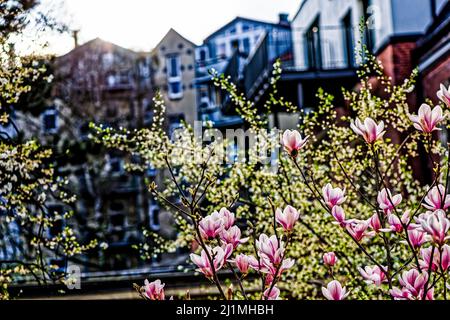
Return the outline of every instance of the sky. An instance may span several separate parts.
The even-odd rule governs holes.
[[[288,13],[291,19],[295,14],[302,0],[141,0],[41,0],[42,6],[54,10],[75,29],[79,29],[79,44],[83,43],[97,37],[137,51],[147,51],[152,49],[171,27],[196,44],[200,44],[205,37],[236,17],[239,16],[273,22],[278,22],[278,13],[283,12]],[[63,36],[47,35],[45,41],[49,43],[45,51],[49,53],[64,54],[73,48],[73,39],[67,34]],[[25,43],[29,46],[38,45],[30,38]]]

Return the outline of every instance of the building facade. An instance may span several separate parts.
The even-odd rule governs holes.
[[[212,84],[210,71],[214,70],[219,74],[223,74],[230,77],[230,80],[237,84],[239,89],[243,88],[244,82],[244,67],[252,56],[255,50],[266,37],[272,37],[285,40],[284,44],[290,44],[290,27],[286,14],[279,14],[279,23],[270,23],[241,17],[237,17],[208,36],[204,41],[202,45],[197,48],[196,79],[198,94],[198,101],[200,116],[203,121],[211,121],[214,127],[219,128],[242,126],[242,119],[237,115],[226,94]],[[283,49],[281,41],[270,48],[270,52]]]
[[[291,21],[292,37],[292,59],[282,59],[283,72],[281,77],[280,94],[306,111],[310,110],[317,102],[315,95],[319,87],[337,97],[336,105],[344,105],[344,101],[339,100],[342,87],[349,89],[353,88],[357,82],[356,72],[361,61],[356,52],[361,51],[362,44],[383,63],[387,75],[392,77],[394,83],[398,83],[411,73],[413,67],[412,54],[417,42],[433,19],[432,8],[440,8],[444,1],[438,0],[425,1],[419,0],[316,0],[303,0]],[[245,87],[248,96],[258,101],[266,96],[273,59],[268,59],[259,65],[250,60],[247,64],[246,74],[257,79],[251,79]],[[360,28],[361,21],[365,21],[365,29]],[[255,50],[265,51],[262,47]],[[283,113],[276,115],[283,117]]]
[[[69,157],[58,165],[59,170],[70,179],[72,188],[78,199],[75,210],[78,222],[77,229],[83,239],[97,238],[108,244],[108,248],[92,254],[88,259],[96,263],[101,269],[110,270],[124,269],[135,267],[140,264],[138,252],[131,246],[143,240],[142,229],[150,227],[149,215],[150,197],[144,185],[144,176],[126,172],[124,163],[136,160],[116,150],[102,150],[89,139],[89,122],[100,124],[106,127],[131,129],[146,126],[151,120],[151,104],[153,93],[151,84],[150,53],[138,53],[97,38],[75,48],[65,55],[56,58],[54,65],[55,81],[52,104],[41,116],[43,134],[51,138],[60,145],[62,150],[68,149]]]
[[[194,84],[195,74],[195,53],[196,45],[181,35],[172,28],[167,33],[152,51],[152,75],[154,88],[160,90],[165,100],[167,116],[168,116],[169,132],[178,126],[183,120],[192,125],[198,118],[196,92]]]

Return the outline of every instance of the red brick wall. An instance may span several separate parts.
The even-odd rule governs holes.
[[[398,85],[403,83],[404,79],[409,77],[412,71],[416,66],[413,62],[412,54],[416,46],[415,42],[405,42],[401,43],[394,43],[387,46],[377,57],[383,64],[386,75],[391,77],[394,84]],[[425,163],[419,158],[412,160],[410,164],[415,175],[415,178],[424,183],[426,182],[425,176],[427,175],[423,173],[428,171],[427,163]],[[401,143],[404,138],[396,130],[388,130],[387,135],[391,138],[394,143]],[[408,97],[408,102],[411,112],[417,110],[417,97],[415,93],[411,93]],[[378,89],[377,94],[384,96],[385,94],[382,87],[379,85],[373,87]]]
[[[438,98],[436,97],[436,93],[439,89],[441,83],[445,83],[450,80],[450,56],[442,59],[441,61],[422,73],[422,81],[423,95],[424,99],[429,97],[436,105],[438,102]]]
[[[383,64],[385,69],[385,73],[392,78],[394,84],[399,84],[403,82],[405,78],[409,76],[414,67],[412,61],[412,53],[416,46],[415,42],[401,42],[388,45],[377,57]]]

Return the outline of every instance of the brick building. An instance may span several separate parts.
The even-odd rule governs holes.
[[[54,65],[55,80],[53,103],[41,116],[44,134],[55,139],[64,150],[68,148],[70,156],[58,166],[61,173],[70,177],[72,188],[78,198],[75,209],[80,237],[84,239],[96,238],[108,244],[108,249],[94,253],[87,258],[101,269],[123,269],[135,267],[139,264],[138,253],[130,246],[142,240],[142,228],[149,225],[148,209],[149,199],[144,183],[144,177],[127,173],[124,168],[125,161],[134,161],[117,150],[102,150],[89,139],[89,123],[93,122],[115,128],[138,128],[147,124],[153,91],[151,85],[150,55],[146,53],[138,53],[97,38],[75,48],[65,55],[56,58]]]

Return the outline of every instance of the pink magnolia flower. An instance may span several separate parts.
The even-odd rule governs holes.
[[[278,223],[282,226],[284,230],[288,232],[293,230],[294,224],[295,224],[299,218],[299,213],[296,209],[289,205],[285,207],[284,211],[278,208],[276,211],[275,215],[277,223]]]
[[[219,214],[222,217],[223,221],[223,226],[225,230],[227,230],[233,226],[235,222],[235,217],[234,213],[230,212],[229,210],[224,207],[220,209]]]
[[[376,233],[372,232],[368,232],[367,230],[369,225],[369,222],[365,221],[354,221],[346,225],[347,230],[354,239],[359,242],[365,237],[370,237],[374,235]]]
[[[333,207],[331,211],[332,215],[336,221],[332,223],[334,224],[338,224],[342,227],[344,227],[349,223],[352,221],[345,220],[345,213],[342,207],[337,205]]]
[[[369,220],[369,224],[372,229],[376,232],[379,232],[381,228],[382,227],[381,222],[377,213],[374,213],[370,219]]]
[[[278,267],[274,265],[269,261],[266,259],[261,259],[261,264],[260,262],[261,268],[258,269],[260,271],[267,274],[266,279],[266,284],[269,285],[271,284],[275,276],[280,277],[283,272],[289,269],[294,265],[295,261],[295,260],[291,259],[287,258],[289,259],[284,259],[280,267],[279,265],[278,275],[277,272]]]
[[[364,124],[357,118],[354,122],[352,121],[350,125],[351,129],[357,134],[363,137],[367,144],[372,144],[376,141],[381,139],[385,133],[384,128],[384,122],[382,121],[377,125],[374,120],[368,117],[364,120]]]
[[[224,248],[218,246],[212,249],[207,245],[207,249],[213,261],[214,270],[217,272],[219,270],[223,267],[224,263],[232,253],[233,247],[231,244],[227,244]],[[190,256],[192,262],[197,265],[198,269],[196,270],[204,274],[208,278],[213,278],[213,273],[212,266],[209,261],[206,251],[202,250],[201,254],[197,255],[193,253]]]
[[[424,248],[420,250],[420,255],[422,259],[419,260],[420,267],[425,270],[429,270],[430,266],[431,263],[431,270],[435,271],[438,270],[439,266],[439,259],[440,261],[439,253],[437,249],[435,249],[433,254],[433,258],[431,261],[431,253],[433,250],[432,246],[427,248]]]
[[[424,273],[420,273],[417,269],[412,269],[408,271],[404,271],[399,277],[399,280],[400,284],[411,292],[413,296],[418,296],[418,294],[422,289],[427,281],[428,277],[427,273],[423,272]]]
[[[283,242],[279,242],[275,234],[269,237],[265,234],[261,234],[258,241],[256,239],[256,246],[261,257],[266,257],[273,265],[278,265],[281,261],[284,251]]]
[[[434,107],[432,111],[431,108],[428,104],[422,104],[418,111],[418,115],[410,115],[410,119],[413,123],[413,124],[416,129],[425,133],[430,133],[436,130],[442,130],[436,126],[446,117],[442,115],[442,110],[440,106]]]
[[[450,195],[446,195],[445,188],[443,185],[437,185],[439,186],[434,186],[428,193],[424,200],[423,206],[429,210],[433,210],[432,211],[440,209],[444,209],[444,210],[450,207]],[[442,200],[445,199],[444,201]]]
[[[249,264],[251,268],[257,271],[261,270],[260,265],[262,268],[263,262],[261,258],[259,261],[254,256],[250,255],[249,258]]]
[[[334,206],[342,204],[346,199],[344,195],[345,191],[345,189],[343,190],[337,187],[333,188],[331,184],[327,183],[322,189],[324,199],[326,204],[331,208],[335,207]]]
[[[206,239],[213,239],[220,235],[220,234],[224,228],[224,225],[222,217],[217,211],[216,211],[200,220],[199,225],[200,232],[203,238]]]
[[[392,297],[396,300],[412,300],[413,298],[413,297],[410,292],[410,291],[405,288],[401,288],[401,289],[397,287],[394,287],[389,291]]]
[[[144,294],[148,299],[153,300],[165,300],[165,295],[164,288],[165,284],[163,283],[158,279],[152,282],[150,282],[146,279],[144,282]]]
[[[296,130],[286,130],[283,135],[282,140],[282,144],[287,152],[293,157],[297,157],[299,150],[303,148],[303,147],[306,143],[309,137],[308,136],[303,139],[299,132]]]
[[[377,200],[380,208],[386,213],[391,213],[394,209],[394,208],[398,206],[402,200],[402,198],[401,194],[398,194],[394,196],[392,196],[391,192],[389,189],[383,188],[378,194]]]
[[[280,290],[275,286],[272,287],[274,288],[267,288],[264,292],[264,298],[267,300],[280,300]]]
[[[326,288],[322,286],[322,292],[325,297],[329,300],[342,300],[346,298],[348,296],[349,292],[347,292],[345,287],[342,287],[341,283],[336,280],[334,280],[329,283],[328,284]]]
[[[388,220],[389,228],[384,229],[380,229],[381,231],[388,232],[395,232],[399,233],[403,232],[403,225],[408,225],[409,221],[409,216],[410,212],[408,210],[402,215],[403,216],[399,219],[397,215],[393,214],[389,214],[388,216]]]
[[[432,261],[430,261],[431,257],[432,247],[429,247],[425,249],[421,249],[420,252],[422,258],[419,262],[422,269],[428,270],[431,262],[431,271],[439,271],[442,269],[445,273],[449,269],[450,265],[450,246],[446,244],[442,248],[442,253],[440,253],[438,249],[435,248]]]
[[[237,268],[239,269],[240,273],[245,275],[246,274],[249,272],[251,257],[241,253],[234,259],[228,261],[236,265]]]
[[[447,233],[450,228],[450,220],[447,219],[445,211],[441,210],[437,210],[432,213],[428,215],[423,219],[420,220],[422,230],[428,234],[432,239],[436,243],[442,245],[447,238]]]
[[[291,268],[295,264],[295,260],[287,258],[282,260],[281,266],[274,265],[266,256],[264,256],[258,260],[252,256],[250,256],[249,263],[251,268],[255,270],[266,274],[266,285],[270,285],[273,280],[278,268],[279,268],[278,273],[278,278],[285,271]]]
[[[386,275],[384,271],[378,266],[366,266],[364,269],[359,267],[358,270],[365,280],[365,282],[369,284],[373,284],[379,287],[382,283],[387,281]],[[385,267],[382,268],[385,269]]]
[[[428,274],[425,272],[420,273],[417,269],[413,269],[403,272],[399,277],[399,281],[402,288],[394,288],[390,290],[391,295],[396,299],[406,300],[406,299],[410,300],[417,299],[422,299],[424,292],[424,287],[428,279]],[[431,300],[433,299],[433,290],[428,290],[427,294],[426,299]]]
[[[416,229],[411,229],[413,230],[408,230],[408,237],[411,244],[414,248],[418,248],[422,246],[422,244],[426,242],[425,235],[425,233]]]
[[[331,267],[335,265],[337,261],[337,258],[334,252],[328,252],[324,254],[323,257],[324,264]]]
[[[400,289],[396,287],[393,287],[390,291],[390,293],[395,300],[422,300],[423,296],[423,290],[421,290],[419,294],[416,296],[412,295],[410,291],[406,288],[404,288],[404,287]],[[434,288],[429,288],[426,295],[426,300],[433,300],[434,292]]]
[[[446,244],[442,247],[442,253],[440,256],[440,262],[442,270],[444,270],[444,272],[448,270],[450,266],[450,246]]]
[[[227,230],[223,230],[220,234],[220,239],[226,243],[228,244],[232,244],[234,249],[235,248],[240,244],[247,242],[249,238],[242,238],[241,240],[241,231],[238,226],[233,226]]]
[[[448,89],[442,84],[440,84],[440,89],[441,90],[437,91],[437,97],[449,107],[450,107],[450,86]]]

